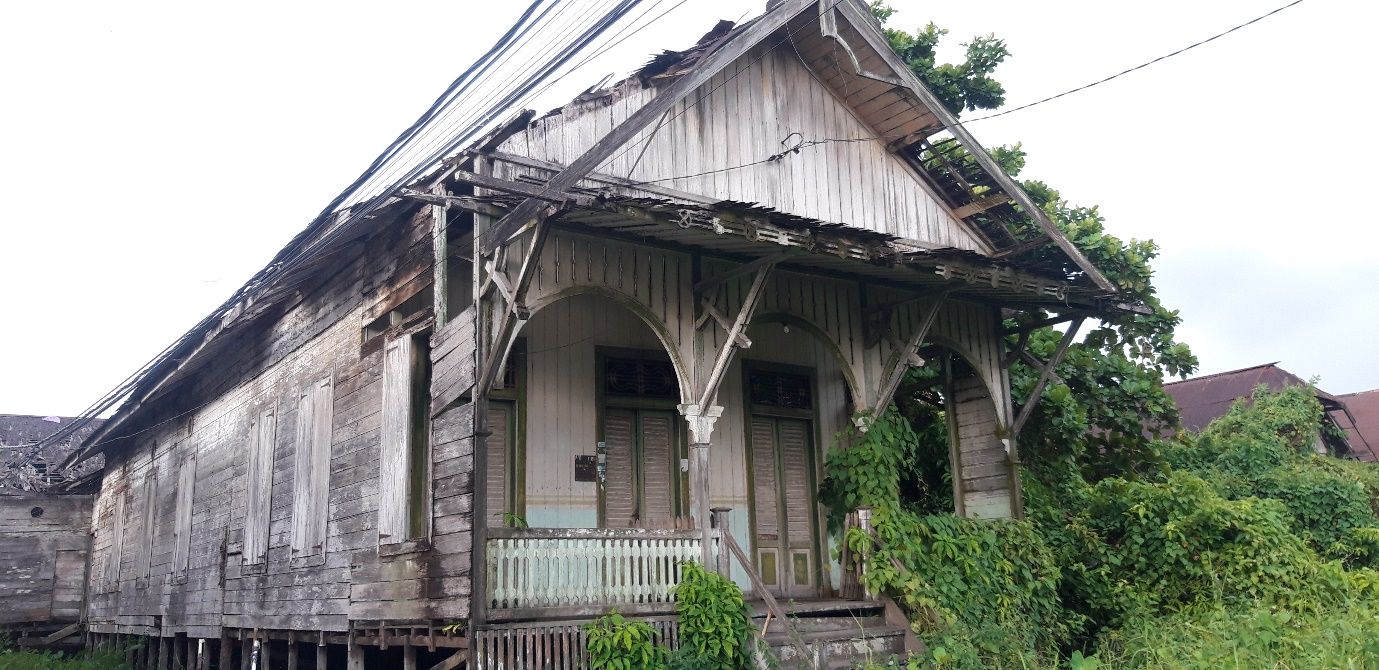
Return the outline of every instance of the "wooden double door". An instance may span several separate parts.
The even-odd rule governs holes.
[[[797,598],[818,596],[820,591],[817,543],[817,504],[813,472],[814,430],[812,419],[799,417],[754,413],[749,417],[749,433],[757,568],[764,582],[774,595]]]
[[[681,466],[685,456],[679,418],[674,410],[608,406],[604,410],[601,450],[604,467],[602,481],[600,522],[604,528],[673,528],[686,507],[683,494],[687,491]]]

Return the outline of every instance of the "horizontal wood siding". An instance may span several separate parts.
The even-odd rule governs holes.
[[[110,453],[94,515],[93,574],[87,612],[92,631],[218,636],[221,626],[319,631],[347,631],[350,619],[449,619],[467,616],[472,492],[472,421],[465,406],[451,409],[433,419],[433,531],[430,552],[379,556],[377,522],[382,359],[380,348],[364,346],[363,329],[419,281],[429,281],[432,252],[428,208],[371,231],[368,255],[361,246],[340,253],[282,309],[249,326],[201,372],[187,375],[147,411],[138,433]],[[137,576],[132,549],[143,525],[135,496],[146,473],[154,473],[157,482],[148,575]],[[319,515],[320,551],[291,552],[295,499]],[[305,448],[302,435],[323,445],[320,475],[303,480],[321,488],[299,499],[298,450]],[[179,472],[192,478],[189,513],[178,525]],[[313,388],[311,414],[327,417],[307,431],[298,398]],[[244,534],[251,512],[263,521],[261,547]],[[251,452],[262,458],[252,464],[263,479],[250,490]],[[271,448],[251,449],[251,436],[272,440]],[[265,413],[272,417],[273,429],[263,428]],[[179,537],[185,537],[185,554],[179,552]]]
[[[19,624],[75,621],[79,617],[85,579],[86,560],[90,544],[89,530],[93,501],[93,496],[58,496],[30,494],[26,495],[0,495],[0,626]]]

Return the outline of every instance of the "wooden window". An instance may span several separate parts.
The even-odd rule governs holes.
[[[384,346],[383,390],[381,423],[378,528],[380,544],[388,544],[427,537],[429,533],[430,509],[429,388],[430,384],[428,341],[424,334],[412,333],[391,338]]]
[[[294,555],[306,555],[320,553],[324,547],[327,527],[333,405],[333,390],[331,377],[327,377],[308,386],[299,396],[297,412],[294,467],[293,518],[291,547]]]
[[[619,396],[677,401],[680,397],[677,379],[673,365],[667,360],[618,357],[610,356],[605,359],[604,374],[604,393],[609,396]]]
[[[748,387],[750,402],[754,404],[780,408],[805,410],[812,409],[812,386],[809,376],[805,374],[796,374],[767,369],[751,369],[748,373]]]
[[[192,519],[196,466],[196,454],[188,454],[178,467],[175,512],[173,569],[178,572],[184,572],[188,569],[191,545]]]

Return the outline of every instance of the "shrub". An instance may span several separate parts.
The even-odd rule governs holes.
[[[739,587],[727,578],[707,570],[696,562],[688,561],[683,563],[681,581],[675,588],[675,594],[679,628],[680,650],[673,658],[672,667],[678,670],[746,670],[753,667],[754,638],[750,615]]]
[[[586,638],[586,647],[589,653],[590,667],[594,670],[666,670],[666,649],[656,644],[654,629],[648,623],[637,621],[628,621],[614,611],[585,626]]]

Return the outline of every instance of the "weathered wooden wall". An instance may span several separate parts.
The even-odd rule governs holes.
[[[80,617],[90,540],[89,531],[93,496],[61,496],[37,494],[0,495],[0,627],[22,624],[47,624],[75,621]]]
[[[472,480],[472,420],[462,406],[434,418],[430,552],[422,542],[380,550],[377,519],[383,347],[364,347],[364,328],[429,282],[432,249],[429,217],[407,215],[373,234],[369,253],[342,253],[283,310],[243,334],[211,364],[169,391],[111,454],[94,517],[93,567],[88,614],[92,631],[217,636],[223,627],[345,631],[352,620],[457,619],[467,614]],[[300,497],[297,457],[303,435],[316,440],[314,430],[299,430],[302,392],[321,388],[326,404],[311,409],[323,422],[329,472],[319,496]],[[324,513],[325,531],[322,547],[293,547],[294,509]],[[263,437],[273,440],[265,468],[271,475],[249,501],[250,443]],[[245,552],[246,520],[258,505],[267,505],[266,547],[261,557]],[[271,431],[258,432],[267,411],[275,421]],[[458,277],[456,290],[468,291],[467,278]]]
[[[740,58],[672,108],[663,123],[654,124],[597,169],[600,173],[709,197],[757,203],[789,213],[871,229],[934,246],[983,250],[983,243],[932,194],[912,170],[887,150],[884,142],[802,64],[789,45],[771,39]],[[535,121],[532,128],[505,141],[499,151],[566,165],[659,92],[634,82],[621,84],[605,96],[575,103]],[[843,140],[809,146],[777,163],[762,161],[801,141]]]

